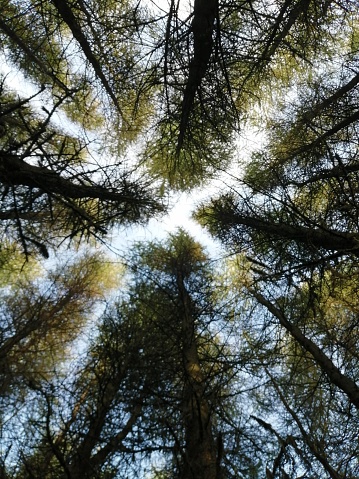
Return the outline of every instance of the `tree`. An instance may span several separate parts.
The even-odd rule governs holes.
[[[3,274],[6,280],[0,292],[2,305],[0,326],[1,336],[0,346],[1,382],[1,400],[4,407],[8,402],[13,403],[17,409],[16,400],[21,402],[25,399],[31,385],[43,380],[50,379],[63,362],[69,360],[70,347],[80,336],[87,323],[92,317],[93,309],[111,288],[110,284],[114,274],[109,266],[104,264],[104,257],[98,254],[87,254],[77,258],[75,262],[60,265],[56,268],[46,273],[37,266],[37,275],[33,278],[36,263],[32,262],[28,267],[19,261],[22,252],[15,249],[16,255],[7,257],[8,264],[12,266],[8,274],[5,268]],[[105,279],[108,274],[109,280]]]
[[[34,249],[47,256],[47,244],[54,247],[65,238],[103,237],[112,226],[147,220],[152,215],[164,210],[155,188],[150,187],[149,181],[124,166],[124,148],[118,149],[106,131],[131,130],[131,135],[135,136],[129,125],[132,113],[126,112],[127,118],[121,118],[120,128],[118,116],[123,109],[115,102],[115,110],[99,99],[100,92],[94,79],[85,67],[84,61],[88,61],[108,94],[115,100],[115,95],[103,70],[104,67],[92,52],[93,45],[84,37],[77,20],[65,2],[59,2],[59,12],[51,2],[27,2],[21,5],[16,2],[6,2],[1,8],[0,31],[3,44],[3,56],[25,75],[31,92],[26,96],[17,92],[6,83],[6,78],[1,77],[0,104],[1,139],[0,146],[0,176],[2,200],[1,218],[5,231],[20,242],[26,253]],[[106,2],[100,6],[104,9],[98,21],[107,22],[117,6]],[[127,44],[123,27],[119,33],[122,43]],[[133,47],[126,55],[127,61],[132,62]],[[135,94],[131,91],[121,92],[125,98]],[[107,145],[96,139],[107,135]],[[116,54],[114,60],[119,68],[120,55]],[[111,124],[106,125],[105,116],[112,117]],[[71,33],[81,48],[75,47]],[[116,78],[117,84],[124,84],[123,79]],[[96,33],[97,25],[93,24],[92,34]],[[128,89],[131,79],[124,81]],[[127,27],[135,32],[133,24]],[[145,116],[146,104],[141,112]],[[113,26],[108,22],[107,29]]]
[[[300,1],[296,2],[251,2],[249,6],[245,3],[212,1],[208,2],[196,0],[186,19],[179,17],[176,1],[172,0],[161,39],[165,37],[164,51],[160,65],[163,72],[163,88],[161,92],[161,108],[154,133],[144,154],[150,164],[150,171],[166,179],[171,187],[186,189],[201,185],[207,179],[217,175],[219,171],[225,171],[233,158],[234,140],[246,121],[258,120],[256,113],[263,103],[274,101],[277,94],[303,74],[317,58],[328,55],[333,44],[333,32],[342,37],[341,25],[349,23],[353,12],[347,4],[327,2]]]
[[[34,476],[51,477],[119,477],[132,471],[139,476],[144,475],[146,466],[153,464],[153,474],[161,473],[183,478],[204,477],[218,478],[230,471],[230,458],[245,455],[244,451],[232,450],[231,442],[236,432],[235,418],[229,419],[236,406],[229,404],[235,399],[236,389],[233,379],[236,370],[240,367],[238,358],[230,345],[220,339],[231,334],[224,321],[231,311],[224,293],[214,287],[215,281],[212,268],[201,246],[182,230],[160,243],[138,244],[128,261],[127,291],[122,294],[114,306],[108,307],[99,326],[99,332],[90,344],[86,356],[68,378],[60,372],[50,379],[42,378],[32,384],[34,399],[38,405],[26,427],[27,446],[18,444],[18,467],[14,477],[21,478]]]
[[[352,40],[356,35],[356,30],[347,29],[342,46],[343,62],[334,57],[329,63],[332,73],[325,77],[316,68],[296,82],[296,91],[290,89],[268,113],[266,146],[254,152],[242,178],[227,192],[201,206],[195,216],[233,252],[242,252],[246,259],[243,264],[252,272],[237,284],[257,313],[254,318],[262,325],[258,329],[253,325],[249,332],[250,343],[258,347],[258,360],[269,383],[263,394],[275,396],[280,406],[270,406],[278,411],[284,408],[283,418],[288,414],[288,421],[279,421],[277,429],[261,426],[284,441],[277,459],[268,470],[275,477],[289,460],[319,475],[321,470],[330,477],[355,477],[358,469],[352,459],[358,453],[351,441],[357,430],[356,416],[359,373],[356,350],[352,348],[348,333],[356,337],[357,331],[355,286],[357,271],[358,213],[355,199],[357,192],[357,119],[356,108],[358,79],[352,68],[356,62]],[[269,357],[281,366],[262,368]],[[339,455],[336,436],[341,438],[344,447]],[[344,415],[349,427],[344,431],[340,425]],[[281,428],[291,431],[286,440]]]
[[[116,324],[116,330],[108,317],[102,322],[100,335],[91,344],[85,358],[77,363],[68,380],[60,371],[56,378],[50,382],[43,381],[33,385],[38,411],[32,413],[32,423],[28,429],[28,446],[20,448],[16,477],[74,478],[114,478],[119,469],[123,474],[132,462],[130,458],[142,445],[136,438],[136,431],[143,407],[143,394],[138,374],[132,364],[137,364],[138,347],[133,337],[130,324]]]
[[[180,429],[167,415],[167,427],[177,448],[178,474],[184,478],[197,477],[218,478],[219,457],[215,440],[214,421],[213,413],[216,406],[217,396],[216,386],[211,377],[211,368],[216,369],[217,374],[221,375],[219,360],[220,345],[213,344],[214,364],[210,364],[210,357],[205,358],[205,354],[211,354],[210,350],[213,336],[205,333],[206,324],[214,320],[208,288],[210,278],[205,265],[206,258],[200,246],[182,230],[177,235],[171,237],[165,245],[150,245],[139,250],[139,254],[131,263],[142,269],[141,274],[136,276],[136,289],[142,293],[139,299],[140,314],[145,327],[150,327],[147,342],[166,345],[166,351],[147,351],[152,354],[152,367],[165,368],[163,380],[169,381],[167,385],[158,384],[154,391],[159,407],[164,408],[166,404],[173,402],[173,410],[172,415],[180,421]],[[159,393],[164,386],[170,395]],[[144,344],[144,355],[149,347]],[[201,327],[203,334],[198,333]],[[146,314],[146,308],[150,314]]]

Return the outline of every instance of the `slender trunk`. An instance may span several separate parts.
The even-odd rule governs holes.
[[[190,297],[186,289],[180,273],[177,278],[177,285],[179,290],[183,308],[183,316],[182,320],[183,336],[182,350],[185,378],[183,401],[183,418],[184,422],[186,443],[185,448],[185,462],[181,476],[181,479],[217,479],[217,453],[212,428],[211,406],[206,397],[206,379],[200,364],[195,336],[195,331],[194,318],[192,314],[192,306]]]
[[[92,198],[107,201],[140,204],[151,204],[150,200],[142,199],[137,191],[129,184],[123,183],[122,186],[123,191],[115,191],[100,186],[75,183],[70,179],[63,177],[59,174],[45,167],[41,167],[30,164],[22,160],[20,156],[0,153],[0,181],[8,185],[33,187],[38,188],[49,194],[54,194],[73,199]]]
[[[93,48],[85,35],[84,31],[81,26],[67,1],[63,0],[53,0],[53,3],[62,19],[70,29],[74,37],[80,45],[85,56],[92,66],[97,76],[113,102],[117,110],[120,114],[124,122],[127,123],[125,119],[117,98],[115,93],[110,84],[103,70],[99,60],[98,60],[93,52]]]

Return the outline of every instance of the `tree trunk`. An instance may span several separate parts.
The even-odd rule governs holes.
[[[193,49],[194,49],[193,57],[189,66],[189,72],[186,87],[184,92],[180,125],[177,147],[177,156],[180,153],[184,140],[185,135],[188,125],[190,114],[192,109],[195,96],[207,71],[213,47],[213,32],[215,20],[217,12],[218,4],[218,0],[195,0],[194,7],[194,14],[191,27],[193,33],[194,41]]]
[[[264,306],[278,319],[280,323],[305,350],[310,353],[316,363],[328,377],[330,381],[345,393],[352,404],[359,410],[359,386],[349,377],[343,374],[340,370],[326,354],[311,339],[307,338],[297,326],[289,321],[281,311],[273,304],[262,295],[253,289],[249,289],[249,291],[258,302]]]
[[[355,233],[349,233],[337,230],[333,230],[325,228],[311,228],[303,226],[296,226],[284,223],[271,222],[267,220],[256,217],[247,216],[234,212],[224,213],[221,214],[221,225],[229,231],[237,225],[242,225],[271,235],[301,243],[307,244],[318,248],[322,248],[331,251],[342,251],[359,255],[359,235]]]
[[[195,336],[195,331],[194,318],[192,314],[192,308],[191,299],[184,284],[181,274],[177,275],[177,283],[183,308],[182,330],[183,334],[182,352],[184,365],[185,380],[183,398],[183,418],[184,422],[186,443],[185,448],[185,462],[181,476],[180,474],[181,479],[217,479],[217,452],[213,435],[212,428],[211,407],[206,396],[206,385],[205,376],[202,370],[198,354]]]

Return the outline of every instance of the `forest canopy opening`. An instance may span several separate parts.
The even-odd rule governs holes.
[[[0,476],[6,479],[116,479],[132,477],[147,479],[301,479],[354,479],[359,477],[358,422],[359,392],[359,265],[359,109],[359,9],[356,0],[269,0],[169,0],[159,5],[143,0],[0,0],[0,58],[8,67],[0,69]],[[188,212],[222,246],[220,258],[212,256],[193,234],[181,228],[157,240],[135,243],[118,258],[100,250],[128,228],[166,215],[179,192],[207,192],[207,198]],[[257,146],[247,158],[240,146],[248,131],[258,131]],[[78,339],[86,332],[90,335],[78,351]],[[213,193],[213,181],[221,186]]]

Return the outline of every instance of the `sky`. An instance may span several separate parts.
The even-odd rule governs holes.
[[[255,150],[260,148],[265,140],[262,133],[248,127],[245,131],[241,131],[240,136],[234,145],[235,151],[233,155],[233,162],[230,169],[222,173],[217,179],[210,181],[200,188],[195,189],[190,193],[170,193],[170,209],[167,215],[158,219],[151,219],[146,226],[134,226],[119,230],[114,234],[112,246],[116,250],[123,251],[131,247],[131,243],[135,241],[145,241],[162,240],[170,233],[174,232],[177,228],[183,228],[207,248],[208,252],[213,259],[223,256],[224,253],[219,242],[214,240],[201,226],[192,219],[192,215],[198,205],[228,190],[231,186],[236,184],[236,179],[241,177],[243,172],[243,163],[246,163],[250,158],[251,153]]]

